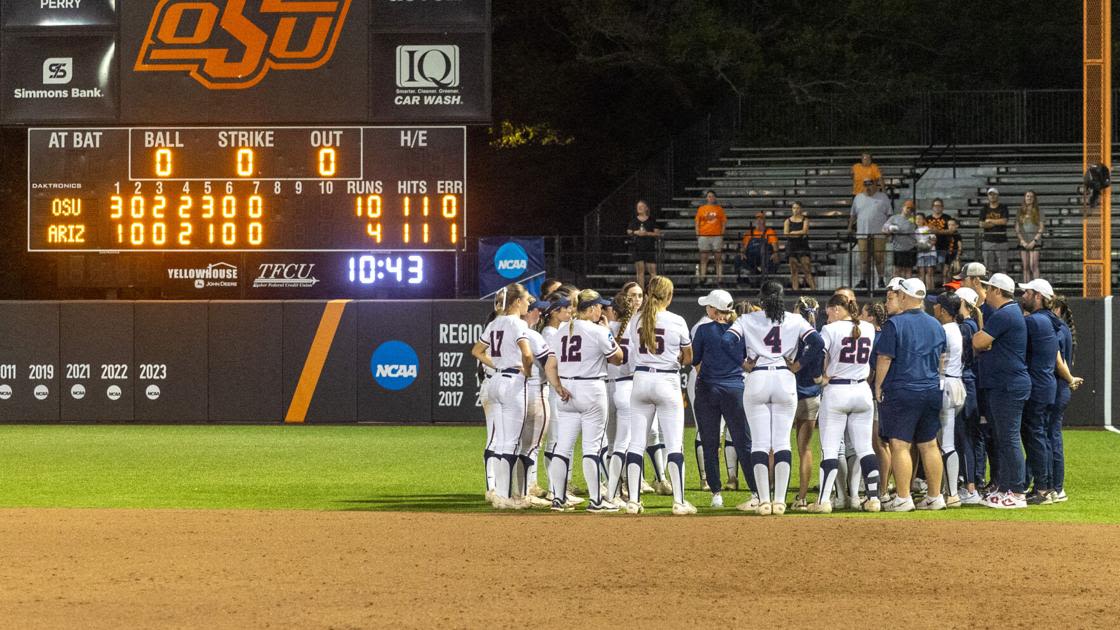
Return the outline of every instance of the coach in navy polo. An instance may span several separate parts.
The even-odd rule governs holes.
[[[980,397],[986,407],[985,415],[992,424],[998,453],[996,477],[998,491],[985,498],[984,504],[990,507],[1004,509],[1025,508],[1025,463],[1021,442],[1021,431],[1024,406],[1031,394],[1031,381],[1026,363],[1027,345],[1027,326],[1023,311],[1014,299],[1015,283],[1005,274],[997,273],[984,283],[987,289],[986,302],[992,309],[991,315],[985,317],[984,328],[973,337],[973,346],[979,366],[978,387],[984,392]]]
[[[889,440],[892,464],[898,496],[883,506],[884,511],[936,510],[945,508],[944,497],[940,494],[943,469],[943,463],[936,439],[940,426],[939,414],[941,405],[940,374],[941,357],[946,347],[946,336],[941,324],[922,309],[927,287],[919,279],[910,278],[898,283],[891,300],[898,300],[900,312],[887,320],[877,338],[876,395],[880,403],[880,435],[885,440]],[[928,483],[929,493],[916,507],[910,495],[913,464],[909,448],[917,443]]]

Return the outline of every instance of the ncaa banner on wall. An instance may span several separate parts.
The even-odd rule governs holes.
[[[504,286],[514,282],[520,283],[534,295],[539,297],[540,288],[544,278],[545,270],[544,239],[540,237],[524,238],[504,237],[480,238],[479,245],[479,276],[480,298],[485,299],[491,297]]]

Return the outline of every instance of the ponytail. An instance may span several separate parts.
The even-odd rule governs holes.
[[[656,353],[656,323],[657,315],[668,307],[673,295],[673,283],[667,276],[654,276],[650,280],[647,290],[646,301],[640,314],[639,327],[639,338],[642,346],[648,353]]]
[[[887,320],[887,316],[884,304],[880,302],[874,302],[870,303],[866,303],[864,307],[873,321],[874,326],[878,331]]]
[[[769,281],[764,284],[760,291],[759,302],[768,319],[774,323],[779,324],[784,321],[785,311],[783,296],[784,289],[780,283],[773,281]]]
[[[1071,366],[1073,356],[1072,352],[1076,350],[1077,342],[1077,337],[1075,324],[1073,315],[1066,298],[1064,295],[1056,295],[1051,301],[1052,309],[1060,308],[1061,312],[1061,318],[1066,324],[1070,330],[1072,342],[1071,353]]]
[[[859,312],[857,304],[842,294],[834,294],[830,299],[828,303],[828,307],[843,308],[847,313],[848,319],[852,322],[853,326],[850,338],[854,340],[859,339],[862,334],[860,327]]]
[[[815,328],[816,324],[816,316],[819,308],[819,304],[815,298],[807,296],[802,296],[797,303],[797,310],[808,323]]]
[[[619,338],[623,337],[631,319],[634,313],[633,305],[627,295],[630,285],[637,286],[636,283],[629,283],[618,292],[614,299],[615,310],[618,317],[619,326],[618,333]]]

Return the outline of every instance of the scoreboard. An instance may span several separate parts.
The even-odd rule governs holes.
[[[28,130],[28,250],[33,252],[210,251],[299,252],[374,250],[455,250],[465,238],[466,174],[464,127],[316,127],[194,128],[35,128]]]

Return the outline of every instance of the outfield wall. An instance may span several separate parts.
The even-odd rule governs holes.
[[[489,305],[478,301],[335,301],[0,302],[0,422],[293,423],[386,423],[481,422],[474,363],[469,351],[481,332]],[[1087,383],[1074,395],[1066,418],[1069,425],[1102,426],[1112,419],[1105,406],[1120,404],[1111,398],[1111,332],[1120,326],[1109,302],[1078,300],[1072,304],[1077,320],[1078,346],[1075,370]],[[691,322],[700,317],[702,308],[690,301],[672,308]]]

